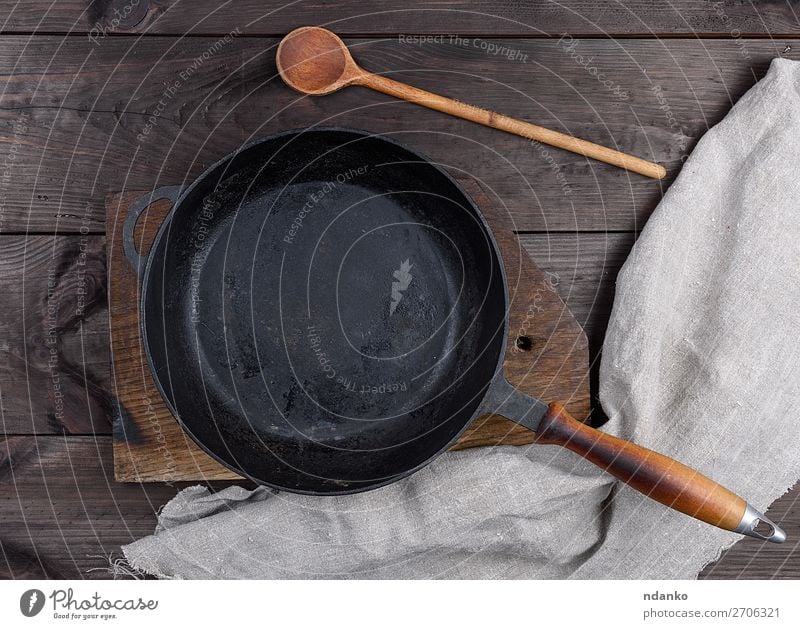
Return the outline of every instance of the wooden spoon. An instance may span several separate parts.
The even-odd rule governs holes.
[[[307,95],[327,95],[349,85],[360,85],[404,100],[585,156],[656,179],[664,178],[667,170],[660,165],[593,143],[422,90],[364,70],[355,62],[343,41],[335,33],[320,27],[301,27],[287,34],[279,45],[277,52],[277,66],[282,79],[292,88]]]

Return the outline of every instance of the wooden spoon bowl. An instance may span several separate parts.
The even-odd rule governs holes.
[[[280,43],[277,50],[276,60],[279,74],[287,85],[299,92],[312,95],[327,95],[353,83],[361,73],[343,41],[335,34],[326,29],[318,27],[302,27],[291,32]]]

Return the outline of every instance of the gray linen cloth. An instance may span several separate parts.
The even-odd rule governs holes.
[[[726,485],[762,511],[800,477],[800,357],[797,341],[800,324],[800,63],[774,59],[769,72],[699,144],[647,224],[619,276],[613,312],[603,350],[600,389],[601,402],[610,419],[604,430],[677,458]],[[155,534],[123,548],[126,559],[136,569],[172,578],[691,578],[741,536],[711,527],[650,501],[570,453],[553,446],[487,448],[447,454],[407,480],[361,495],[322,498],[232,487],[215,494],[200,485],[183,490],[161,510]]]

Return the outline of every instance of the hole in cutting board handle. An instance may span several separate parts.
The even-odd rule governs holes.
[[[523,335],[522,336],[518,336],[515,342],[515,346],[519,349],[523,351],[530,351],[533,347],[533,341],[529,336]]]

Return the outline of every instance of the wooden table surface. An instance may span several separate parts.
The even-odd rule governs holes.
[[[795,2],[582,0],[358,1],[284,3],[271,0],[177,2],[138,0],[0,0],[0,368],[0,574],[9,577],[101,577],[106,555],[153,530],[156,509],[174,495],[179,486],[123,484],[113,482],[110,419],[114,388],[109,362],[103,198],[106,193],[185,182],[248,139],[275,131],[318,124],[350,126],[393,135],[447,166],[479,177],[506,201],[522,241],[540,267],[558,276],[558,289],[588,333],[595,366],[613,299],[615,275],[644,224],[694,145],[766,71],[773,57],[800,59],[800,19]],[[440,93],[627,151],[666,165],[671,176],[659,183],[356,88],[319,99],[300,98],[276,78],[274,51],[279,35],[304,24],[326,24],[343,35],[365,67]],[[702,573],[709,578],[800,578],[800,488],[775,502],[769,513],[786,528],[791,540],[782,546],[742,540]]]

